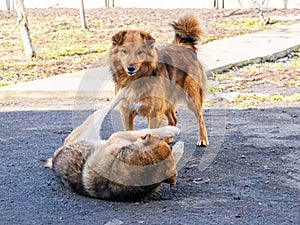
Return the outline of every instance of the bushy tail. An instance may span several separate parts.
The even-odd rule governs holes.
[[[173,41],[174,44],[179,44],[192,49],[196,52],[196,46],[200,37],[203,33],[203,32],[200,27],[200,25],[197,19],[193,16],[186,16],[181,18],[176,22],[173,21],[171,24],[175,32],[175,37]]]
[[[48,168],[52,168],[53,164],[52,166],[52,162],[53,158],[48,158],[50,159],[41,159],[40,161],[43,163],[44,167]]]

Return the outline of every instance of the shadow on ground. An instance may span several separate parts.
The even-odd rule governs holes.
[[[1,120],[0,127],[0,174],[1,178],[0,201],[0,224],[136,224],[270,224],[297,224],[300,220],[300,206],[299,202],[300,194],[300,154],[299,150],[300,142],[299,134],[300,126],[300,108],[276,108],[272,109],[226,110],[208,109],[204,114],[210,139],[210,146],[206,148],[196,148],[197,128],[194,117],[185,109],[178,112],[182,133],[175,139],[185,141],[185,155],[180,167],[178,182],[176,187],[170,190],[167,185],[162,186],[160,191],[150,199],[135,203],[122,203],[105,201],[83,197],[69,191],[58,182],[51,171],[43,168],[38,160],[50,157],[55,149],[63,144],[64,139],[73,128],[74,120],[84,115],[88,112],[57,111],[36,111],[6,112],[0,113]],[[115,112],[106,119],[101,132],[104,137],[108,137],[112,131],[120,129],[119,116]],[[144,126],[143,121],[138,120],[136,124],[137,128]]]

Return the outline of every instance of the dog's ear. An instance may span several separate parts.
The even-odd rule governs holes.
[[[151,35],[151,34],[147,32],[141,31],[140,33],[141,37],[145,40],[147,47],[151,48],[152,47],[154,46],[155,40]]]
[[[112,40],[112,44],[113,46],[120,45],[122,44],[123,38],[127,31],[120,31],[114,35],[111,40]]]
[[[142,140],[148,140],[151,136],[151,134],[149,133],[146,134],[140,137]]]

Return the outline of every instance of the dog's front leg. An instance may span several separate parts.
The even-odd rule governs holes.
[[[135,131],[123,131],[117,132],[111,135],[109,139],[108,139],[106,143],[109,145],[113,144],[113,143],[126,141],[127,142],[133,142],[135,141],[139,138],[148,134],[150,134],[152,133],[150,129],[143,129],[145,130]]]
[[[176,167],[177,164],[182,157],[184,152],[184,142],[176,142],[172,148],[172,154],[174,158],[175,166],[176,169]],[[175,169],[175,172],[173,176],[172,176],[164,182],[171,184],[170,185],[170,186],[174,186],[176,184],[176,180],[178,173]],[[168,172],[171,173],[171,172],[172,171]]]
[[[162,121],[162,115],[157,115],[154,117],[148,117],[148,127],[151,129],[161,127]],[[171,136],[166,138],[165,137],[165,142],[168,143],[172,143],[173,141],[173,136]],[[175,123],[171,124],[173,126],[177,125]],[[170,126],[170,120],[168,117],[169,124]]]
[[[161,139],[171,138],[179,134],[180,133],[180,129],[176,127],[172,126],[163,126],[165,127],[155,128],[157,129],[152,129],[150,130],[152,135],[156,135],[161,137]]]
[[[163,139],[176,136],[177,135],[180,133],[180,129],[176,127],[170,126],[167,126],[163,127],[155,129],[146,129],[138,131],[120,131],[113,134],[110,137],[107,141],[106,143],[109,145],[115,143],[115,142],[126,141],[133,142],[137,140],[139,138],[148,134],[149,134],[161,137],[161,139]]]
[[[148,122],[148,128],[152,129],[160,127],[161,123],[162,123],[162,119],[161,118],[157,116],[158,117],[149,117],[147,118]]]
[[[151,109],[152,111],[153,112],[148,115],[147,116],[148,124],[148,128],[152,129],[157,128],[159,128],[161,126],[163,119],[163,115],[164,115],[162,111],[160,110],[158,110],[154,108],[155,109]]]
[[[127,108],[129,107],[127,107],[123,104],[121,104],[120,109],[121,116],[123,125],[125,131],[130,131],[134,130],[134,118],[136,115],[137,114],[132,111]]]
[[[83,133],[90,133],[90,138],[98,139],[97,138],[97,134],[92,134],[96,132],[93,131],[94,125],[94,119],[96,115],[101,111],[99,110],[98,110],[87,118],[82,124],[74,129],[66,138],[64,142],[64,145],[72,144],[78,141],[83,138],[82,137]]]

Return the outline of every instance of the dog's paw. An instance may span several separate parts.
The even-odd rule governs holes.
[[[198,146],[205,147],[209,145],[209,142],[207,138],[206,139],[202,139],[204,140],[200,139],[198,140],[197,145]]]
[[[151,131],[153,135],[157,135],[161,137],[161,139],[164,139],[171,138],[179,134],[180,133],[180,129],[176,127],[172,126],[163,126],[165,127],[155,128],[157,129],[152,129]]]
[[[179,161],[182,156],[184,152],[184,142],[180,141],[178,142],[177,142],[173,145],[172,149],[172,153],[175,159],[176,163]]]
[[[175,143],[172,148],[172,151],[182,151],[183,153],[184,146],[184,142],[180,141],[179,141]]]
[[[172,137],[173,137],[179,134],[180,133],[180,129],[174,126],[167,126],[163,127],[164,129],[164,136],[165,138]]]

